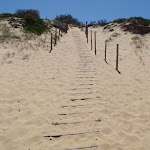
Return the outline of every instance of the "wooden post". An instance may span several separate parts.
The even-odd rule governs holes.
[[[107,42],[105,40],[105,62],[107,62],[106,57],[107,46]]]
[[[51,34],[51,48],[49,54],[52,50],[52,40],[53,42],[52,36],[52,32]]]
[[[91,51],[92,49],[92,30],[91,32]]]
[[[57,43],[57,27],[56,29],[56,45]]]
[[[61,34],[61,38],[62,36],[62,32],[64,30],[63,27],[63,23],[62,21],[61,26],[62,29]]]
[[[57,29],[56,27],[55,36],[55,44],[54,47],[57,43]]]
[[[87,44],[88,42],[88,26],[87,28]]]
[[[66,26],[66,32],[67,34],[68,27],[67,23]]]
[[[86,31],[85,29],[86,39],[87,37],[87,21],[86,23]]]
[[[86,33],[87,42],[88,44],[88,26],[86,21],[86,28],[85,35]]]
[[[96,54],[96,30],[95,32],[95,56]]]
[[[117,48],[116,57],[116,69],[118,72],[118,62],[119,50],[119,44],[117,44]]]

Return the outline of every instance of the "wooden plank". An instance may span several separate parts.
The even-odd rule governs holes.
[[[52,135],[44,136],[42,137],[48,138],[52,137],[53,138],[59,138],[63,136],[72,136],[77,135],[88,134],[93,133],[100,132],[98,129],[97,131],[87,132],[76,133],[66,134]]]
[[[75,77],[78,78],[95,78],[93,77]]]
[[[81,101],[92,99],[93,98],[83,98],[79,99],[69,99],[72,101],[82,100]]]
[[[71,150],[84,149],[89,149],[98,147],[98,145],[91,145],[93,146],[83,147],[76,148],[70,149],[64,149],[67,150]]]
[[[73,107],[73,108],[78,107],[82,107],[92,105],[98,105],[102,103],[92,103],[94,104],[90,104],[80,105],[65,105],[60,107],[64,108]]]
[[[93,89],[91,88],[75,88],[73,89],[69,89],[72,90],[76,90],[87,89]]]
[[[74,85],[95,85],[93,84],[71,84]]]
[[[67,113],[69,114],[65,113],[59,114],[58,115],[64,116],[68,115],[72,115],[85,114],[90,114],[94,112],[85,112],[83,113]]]
[[[68,94],[71,95],[80,95],[84,94],[85,95],[92,94],[99,93],[99,91],[95,92],[91,92],[85,93],[78,93]]]
[[[87,121],[77,122],[63,122],[65,123],[54,122],[56,123],[52,122],[52,125],[56,125],[54,126],[59,125],[73,124],[77,124],[91,122],[101,122],[101,119],[99,118],[96,120]]]

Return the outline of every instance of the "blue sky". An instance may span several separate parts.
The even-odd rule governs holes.
[[[150,19],[150,0],[0,0],[0,13],[6,13],[4,12],[14,13],[18,9],[36,9],[40,11],[40,14],[41,18],[55,19],[56,15],[65,14],[70,14],[74,17],[79,19],[79,21],[88,22],[92,21],[96,21],[102,19],[106,19],[109,21],[113,21],[114,19],[123,18],[127,18],[131,17],[140,16],[144,18]]]

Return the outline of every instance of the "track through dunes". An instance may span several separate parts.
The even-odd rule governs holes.
[[[85,34],[78,29],[73,29],[75,30],[70,30],[69,35],[74,43],[74,47],[67,42],[66,43],[68,47],[70,45],[70,49],[72,49],[71,54],[72,52],[73,57],[66,61],[72,63],[70,67],[74,73],[71,73],[68,85],[68,89],[66,89],[68,93],[66,100],[66,104],[60,106],[59,113],[55,115],[59,115],[59,119],[55,119],[55,121],[51,123],[51,134],[46,135],[47,140],[52,140],[51,143],[55,142],[56,145],[50,149],[63,149],[62,147],[69,149],[97,149],[98,147],[96,140],[100,133],[100,127],[101,121],[100,116],[100,92],[98,89],[99,84],[99,80],[96,79],[99,74],[99,70],[98,72],[96,68],[96,63],[93,56],[91,51],[89,51],[87,45],[81,35]],[[65,144],[57,148],[57,143],[59,146],[59,142],[64,140]],[[89,137],[93,141],[86,143]],[[75,146],[72,145],[72,143],[76,142]],[[64,51],[64,54],[69,52]],[[97,104],[97,109],[94,108]],[[74,62],[74,56],[76,60]],[[57,142],[54,141],[57,140]]]

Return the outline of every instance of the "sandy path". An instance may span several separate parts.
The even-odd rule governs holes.
[[[82,37],[84,33],[81,33],[79,29],[74,29],[69,31],[68,37],[73,39],[68,40],[73,42],[73,44],[68,42],[66,49],[72,49],[71,53],[72,53],[73,57],[70,57],[69,60],[65,60],[72,64],[71,69],[70,77],[65,80],[69,80],[68,87],[67,92],[68,90],[68,95],[65,100],[63,100],[61,107],[59,111],[59,117],[52,122],[61,124],[52,127],[51,135],[77,134],[78,135],[72,135],[64,136],[56,139],[54,138],[50,138],[52,139],[51,143],[55,144],[50,149],[76,148],[85,147],[89,148],[93,146],[93,148],[98,145],[95,144],[100,130],[99,129],[100,119],[99,108],[95,109],[96,108],[92,107],[99,103],[100,98],[100,94],[98,90],[98,86],[99,82],[96,77],[98,73],[93,58],[92,52],[88,51],[87,45]],[[86,142],[89,138],[90,140],[87,144]],[[62,124],[66,122],[68,124]],[[63,52],[66,53],[68,52]]]

